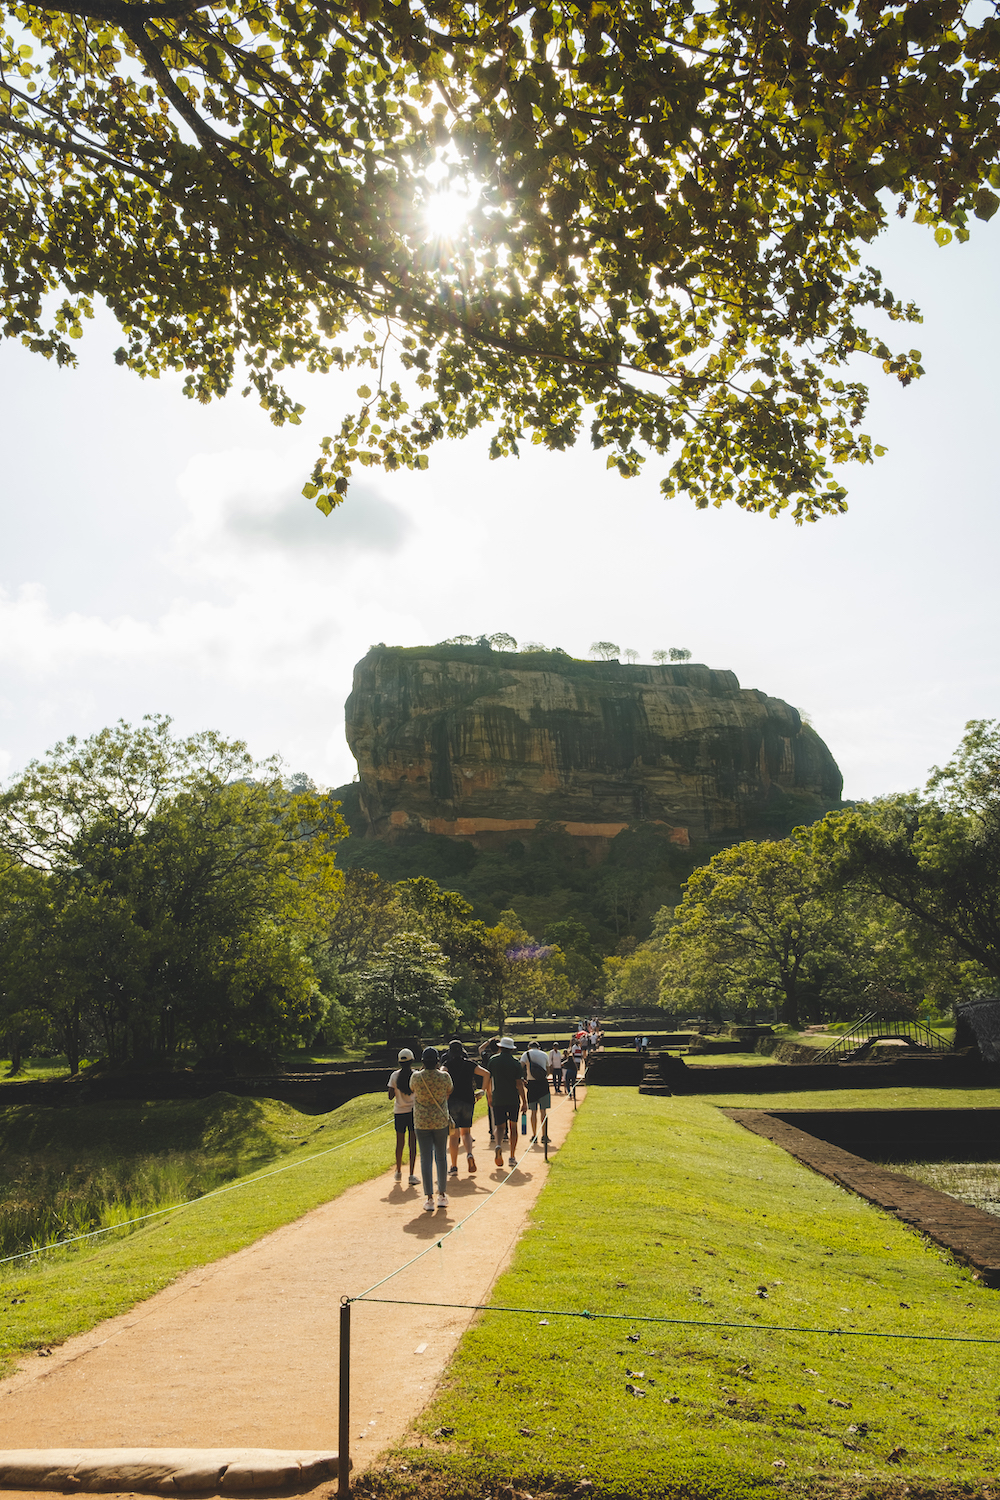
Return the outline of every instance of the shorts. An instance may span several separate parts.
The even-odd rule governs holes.
[[[541,1109],[547,1111],[551,1109],[551,1096],[549,1091],[547,1091],[535,1100],[529,1100],[529,1109]]]
[[[453,1095],[448,1102],[449,1113],[452,1121],[453,1128],[466,1129],[472,1127],[475,1106],[474,1101],[455,1099]]]
[[[407,1112],[394,1114],[394,1118],[395,1128],[397,1135],[404,1135],[408,1132],[412,1132],[414,1128],[414,1119],[413,1110]]]
[[[521,1106],[518,1100],[510,1104],[498,1103],[494,1098],[493,1109],[494,1119],[499,1133],[509,1120],[518,1122],[521,1112]]]

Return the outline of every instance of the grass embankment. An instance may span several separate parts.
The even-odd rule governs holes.
[[[131,1307],[191,1269],[233,1252],[385,1169],[394,1149],[384,1095],[364,1095],[328,1115],[307,1116],[285,1104],[219,1094],[202,1101],[84,1106],[59,1110],[33,1110],[19,1105],[0,1112],[0,1145],[4,1154],[0,1190],[11,1203],[18,1173],[49,1174],[50,1188],[63,1162],[72,1173],[113,1182],[112,1160],[119,1154],[118,1183],[155,1187],[166,1179],[157,1176],[157,1162],[166,1165],[173,1201],[208,1190],[228,1176],[231,1189],[155,1218],[145,1227],[121,1230],[32,1259],[0,1267],[0,1375],[22,1353],[59,1342]],[[380,1125],[385,1127],[344,1150],[319,1155]],[[164,1204],[134,1197],[131,1206],[145,1213]],[[105,1213],[123,1217],[112,1196],[105,1202]]]
[[[711,1104],[693,1098],[655,1099],[624,1090],[594,1089],[555,1163],[512,1266],[494,1289],[497,1306],[622,1314],[622,1321],[487,1313],[461,1343],[442,1390],[420,1428],[426,1447],[398,1454],[373,1489],[458,1492],[460,1486],[566,1491],[588,1480],[594,1493],[619,1497],[736,1495],[751,1492],[868,1494],[909,1485],[942,1494],[952,1480],[977,1487],[996,1473],[1000,1347],[946,1343],[899,1342],[766,1330],[771,1325],[995,1338],[1000,1294],[980,1289],[969,1274],[898,1223],[733,1123]],[[641,1322],[642,1315],[741,1324],[747,1328],[705,1328]],[[837,1092],[838,1105],[866,1104],[869,1096]],[[931,1091],[899,1090],[923,1105]],[[882,1089],[871,1102],[890,1103]]]
[[[0,1110],[0,1257],[128,1220],[155,1208],[196,1197],[273,1160],[303,1143],[315,1128],[306,1116],[278,1101],[245,1099],[221,1092],[204,1100],[95,1104],[66,1108],[43,1108],[16,1104]]]

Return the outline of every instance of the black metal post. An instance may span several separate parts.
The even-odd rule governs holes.
[[[542,1125],[542,1138],[545,1162],[548,1163],[548,1148],[549,1144],[548,1125],[548,1118],[546,1114],[543,1120]]]
[[[350,1439],[349,1435],[350,1413],[350,1360],[351,1338],[351,1302],[344,1297],[340,1310],[338,1439],[338,1480],[337,1495],[343,1500],[350,1496]]]

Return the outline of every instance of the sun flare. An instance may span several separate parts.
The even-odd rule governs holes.
[[[453,240],[460,236],[468,220],[469,215],[477,196],[467,191],[460,192],[454,189],[447,189],[436,193],[428,200],[424,210],[423,218],[430,237],[439,240]]]

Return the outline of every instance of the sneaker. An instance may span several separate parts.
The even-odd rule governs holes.
[[[537,1144],[538,1139],[537,1134],[531,1136],[531,1144]]]
[[[512,1156],[509,1160],[508,1164],[511,1169],[517,1168],[517,1160]]]
[[[409,1185],[418,1185],[420,1179],[416,1175],[411,1173],[409,1176],[408,1181]]]
[[[504,1161],[502,1149],[498,1146],[495,1152],[495,1165],[502,1168]]]
[[[449,1172],[449,1176],[458,1175],[458,1168],[457,1164],[450,1166]]]
[[[394,1181],[399,1182],[401,1181],[401,1170],[397,1168],[394,1173]]]
[[[439,1193],[437,1197],[437,1206],[446,1208],[449,1201],[447,1195],[444,1193]],[[428,1204],[430,1204],[430,1200],[428,1200]]]
[[[477,1170],[475,1159],[473,1154],[470,1152],[467,1156],[467,1160],[468,1170],[470,1174],[475,1174]]]
[[[433,1196],[428,1196],[425,1201],[424,1206],[424,1210],[428,1212],[433,1212],[435,1207]]]

